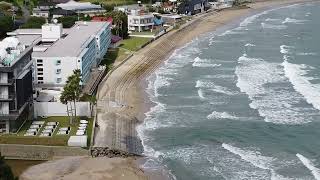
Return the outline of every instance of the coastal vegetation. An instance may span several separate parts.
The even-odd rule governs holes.
[[[9,165],[5,162],[4,157],[1,156],[1,153],[0,155],[0,180],[14,180],[15,178],[13,173]]]
[[[46,23],[46,19],[42,17],[30,17],[25,24],[22,25],[21,28],[34,29],[41,29],[42,25]]]
[[[77,70],[74,70],[72,75],[68,77],[68,78],[61,94],[60,99],[61,103],[67,105],[67,112],[69,118],[70,116],[70,124],[74,124],[77,116],[76,107],[76,102],[79,101],[81,92],[81,84],[80,86],[81,78],[81,72],[78,68]]]

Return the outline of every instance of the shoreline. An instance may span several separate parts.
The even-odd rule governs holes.
[[[137,127],[143,124],[145,119],[145,113],[150,111],[155,104],[150,98],[146,90],[148,83],[147,78],[151,75],[168,60],[173,53],[189,43],[195,38],[206,34],[206,33],[229,29],[237,25],[246,18],[262,12],[273,9],[300,3],[315,2],[311,0],[272,0],[247,4],[251,8],[243,9],[227,9],[217,13],[211,12],[195,16],[187,26],[182,29],[171,31],[135,53],[131,58],[112,72],[108,78],[103,80],[98,90],[97,117],[97,122],[100,126],[96,131],[94,146],[106,146],[131,152],[141,155],[143,148],[143,141],[137,131]],[[23,175],[27,177],[32,171],[33,179],[53,179],[58,176],[61,179],[73,178],[74,179],[85,179],[88,177],[95,177],[99,179],[117,178],[122,179],[164,179],[164,168],[158,171],[152,172],[142,168],[143,162],[148,158],[102,158],[76,157],[72,159],[64,158],[55,165],[67,165],[68,172],[63,171],[58,167],[50,167],[51,175],[45,173],[45,167],[53,163],[52,161],[34,166],[26,171]],[[115,168],[120,169],[121,173],[117,172],[112,172]],[[103,172],[101,165],[106,166]],[[71,162],[77,164],[75,167]],[[79,171],[84,169],[85,173]]]
[[[271,10],[281,8],[292,5],[316,2],[316,0],[283,0],[285,1],[277,0],[265,0],[252,3],[247,4],[249,12],[245,13],[239,17],[232,19],[228,22],[225,22],[222,26],[213,27],[212,29],[194,36],[193,39],[201,36],[205,36],[211,32],[223,32],[229,29],[235,28],[237,26],[248,17]],[[177,51],[178,51],[192,41],[192,38],[190,42],[186,42],[178,47],[167,55],[167,57],[162,59],[163,62],[151,73],[147,76],[142,79],[139,84],[140,88],[140,98],[144,99],[145,103],[141,105],[141,109],[139,113],[139,117],[144,120],[137,126],[142,125],[147,117],[146,113],[150,112],[151,108],[156,107],[157,103],[151,100],[151,95],[146,92],[149,83],[148,78],[154,74],[158,68],[162,67],[165,62],[169,60],[172,55]],[[154,178],[154,172],[158,175],[161,173],[161,170],[156,171],[151,173],[149,169],[144,169],[146,175],[152,179],[160,179],[158,176]],[[137,160],[137,164],[141,169],[145,163],[148,156],[143,158],[145,160]],[[164,177],[169,179],[166,174],[162,174]],[[235,9],[225,9],[228,11],[231,11]],[[169,170],[165,169],[161,169],[168,172]],[[225,11],[224,9],[218,13]],[[154,158],[153,156],[149,158]],[[154,80],[151,81],[154,83]],[[140,140],[143,141],[143,139]],[[210,15],[213,16],[215,15]]]

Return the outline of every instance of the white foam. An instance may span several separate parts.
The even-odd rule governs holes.
[[[271,63],[267,62],[262,59],[254,58],[250,58],[243,54],[238,60],[239,65],[236,68],[235,72],[238,78],[236,85],[240,88],[241,92],[246,93],[251,101],[250,107],[258,110],[260,116],[263,117],[266,122],[270,122],[280,124],[298,124],[307,123],[311,121],[306,114],[315,109],[311,108],[307,109],[300,108],[294,105],[301,103],[300,102],[304,99],[300,94],[285,87],[280,90],[279,91],[279,87],[266,86],[266,84],[279,83],[283,84],[288,83],[287,79],[284,75],[283,67],[277,63]]]
[[[246,150],[224,143],[222,145],[223,148],[236,155],[240,156],[241,159],[249,163],[258,168],[269,171],[271,175],[270,179],[273,180],[287,180],[291,178],[284,177],[279,174],[276,173],[272,166],[272,164],[276,159],[272,157],[264,156],[258,151]]]
[[[230,152],[239,156],[244,160],[259,168],[267,170],[269,170],[271,166],[272,161],[274,160],[272,157],[262,156],[260,152],[256,151],[244,150],[241,149],[225,143],[224,144],[223,142],[222,147]]]
[[[278,19],[268,18],[264,21],[269,22],[281,21],[281,19]]]
[[[220,112],[214,111],[206,117],[208,118],[206,119],[238,119],[237,117],[230,114],[226,112]]]
[[[303,165],[309,169],[316,180],[320,180],[320,169],[315,167],[315,165],[308,159],[302,155],[300,154],[296,154],[296,155],[300,160],[303,164]]]
[[[218,36],[232,35],[239,34],[244,34],[244,32],[232,30],[228,30],[223,33]]]
[[[292,23],[297,24],[302,24],[308,20],[300,20],[289,18],[287,18],[281,23],[284,24]]]
[[[285,45],[281,45],[280,48],[280,52],[283,54],[290,54],[291,53],[291,49],[295,47]]]
[[[205,99],[204,94],[202,89],[198,89],[198,95],[201,99]]]
[[[202,80],[197,80],[196,83],[195,87],[198,88],[205,88],[214,92],[220,93],[228,95],[234,95],[238,93],[231,91],[227,88],[222,86],[217,85],[214,83],[210,81]]]
[[[303,65],[294,64],[284,61],[282,64],[284,69],[285,75],[290,81],[296,91],[303,95],[307,102],[317,109],[320,110],[320,84],[312,84],[309,80],[309,78],[305,76],[307,72],[306,68],[309,68],[307,66],[302,64]]]
[[[252,47],[256,46],[256,45],[249,43],[248,43],[244,45],[246,46],[244,47]]]
[[[297,55],[302,56],[316,56],[317,54],[318,53],[310,52],[304,52],[300,53],[297,53]]]
[[[266,29],[270,29],[281,30],[285,29],[288,27],[285,25],[276,25],[264,23],[261,23],[262,28]]]
[[[220,64],[213,64],[209,62],[211,61],[204,59],[202,59],[198,57],[197,56],[194,60],[193,64],[191,65],[194,67],[218,67],[222,65]]]

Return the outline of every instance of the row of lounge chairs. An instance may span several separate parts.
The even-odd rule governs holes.
[[[44,125],[45,121],[33,121],[31,125],[27,131],[24,135],[25,136],[36,136],[43,125]]]
[[[88,121],[86,120],[80,120],[80,123],[78,129],[76,133],[77,136],[81,136],[86,134],[87,124],[88,126]]]
[[[59,122],[47,122],[47,123],[40,135],[40,136],[45,137],[51,137],[58,126],[59,124]]]

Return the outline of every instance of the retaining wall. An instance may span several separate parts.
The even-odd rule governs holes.
[[[0,150],[1,156],[3,156],[7,159],[13,159],[34,160],[51,160],[54,156],[58,157],[59,156],[87,156],[89,155],[89,151],[85,149],[77,147],[57,146],[51,146],[29,145],[7,144],[0,144]]]

